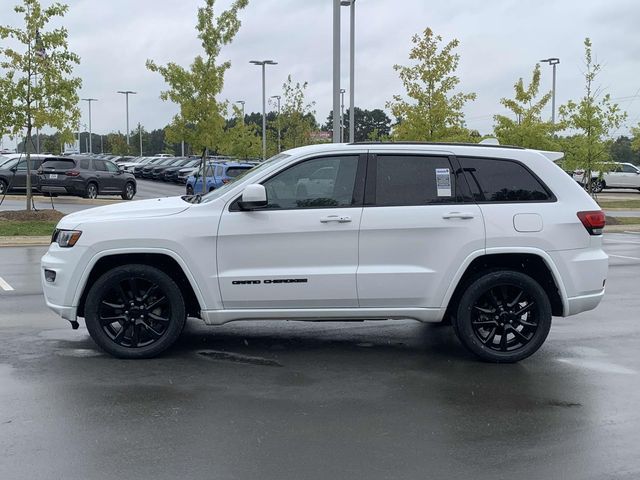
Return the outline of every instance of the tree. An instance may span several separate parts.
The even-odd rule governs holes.
[[[45,30],[49,21],[56,17],[63,17],[69,9],[67,5],[56,3],[43,9],[38,0],[22,0],[22,4],[14,7],[15,12],[24,16],[24,27],[0,26],[0,39],[4,41],[10,39],[16,48],[9,46],[0,46],[0,70],[4,71],[0,79],[0,136],[6,134],[15,139],[26,129],[26,145],[32,144],[32,132],[34,128],[51,127],[61,133],[61,141],[69,141],[73,139],[72,127],[76,125],[80,117],[77,91],[81,85],[81,78],[72,77],[73,66],[80,63],[79,57],[68,50],[67,40],[68,32],[63,26],[49,31]],[[31,210],[32,196],[30,151],[27,147],[26,209]]]
[[[638,163],[638,155],[632,150],[632,140],[626,136],[619,136],[616,140],[611,142],[610,147],[610,152],[611,160],[615,162]]]
[[[391,120],[384,111],[380,109],[368,110],[354,107],[354,121],[355,125],[354,132],[354,141],[359,142],[371,140],[381,140],[389,136],[391,127]],[[345,141],[352,141],[348,136],[350,121],[350,113],[348,108],[344,117]],[[333,111],[330,111],[327,121],[323,127],[325,131],[332,132],[333,126]]]
[[[640,123],[635,127],[631,127],[631,132],[632,136],[631,143],[631,147],[638,157],[640,157]]]
[[[512,112],[513,116],[495,115],[494,135],[499,139],[501,144],[514,145],[535,149],[548,150],[556,149],[558,145],[553,135],[560,128],[551,122],[542,120],[542,112],[550,100],[553,93],[548,92],[538,99],[541,73],[539,64],[535,65],[530,84],[526,88],[521,77],[514,85],[515,99],[501,98],[500,103]]]
[[[306,103],[305,92],[309,82],[293,82],[291,75],[288,75],[287,80],[283,85],[281,113],[280,114],[280,121],[282,150],[302,146],[311,143],[311,134],[317,127],[317,123],[315,119],[315,111],[312,109],[316,102]],[[277,132],[277,127],[275,123],[270,126],[275,127]]]
[[[213,9],[216,0],[205,0],[205,6],[198,9],[196,29],[205,55],[197,55],[188,70],[173,62],[163,66],[159,66],[151,60],[147,60],[146,66],[150,70],[161,74],[169,88],[161,93],[160,98],[165,101],[170,101],[178,105],[179,110],[166,130],[168,140],[177,143],[184,140],[190,144],[195,151],[201,152],[203,176],[206,163],[207,148],[217,151],[224,146],[225,136],[224,128],[225,120],[223,115],[227,109],[227,102],[218,100],[218,96],[223,89],[224,75],[231,65],[229,61],[216,63],[222,47],[232,41],[241,26],[237,13],[247,5],[248,0],[234,0],[230,8],[215,17]],[[203,182],[203,193],[207,183]]]
[[[111,133],[107,134],[104,146],[106,151],[116,155],[126,155],[130,154],[130,147],[127,145],[126,136],[118,131],[117,133]]]
[[[228,122],[228,127],[226,131],[226,145],[222,151],[224,154],[242,159],[255,158],[261,157],[262,147],[261,138],[258,134],[255,124],[247,124],[243,121],[237,121],[233,122]],[[235,105],[234,109],[235,119],[241,115],[241,110]]]
[[[412,66],[393,65],[398,73],[410,100],[405,102],[400,95],[394,95],[392,100],[386,104],[398,121],[393,130],[392,137],[398,140],[422,140],[426,141],[463,140],[469,137],[465,124],[462,109],[466,102],[476,99],[476,93],[453,93],[460,81],[455,74],[459,61],[459,55],[452,52],[459,45],[459,41],[454,39],[441,48],[442,37],[434,35],[431,29],[427,27],[422,36],[416,35],[412,37],[413,47],[410,51],[409,59],[417,62]]]
[[[601,89],[595,86],[594,82],[601,69],[600,65],[592,61],[592,44],[589,38],[584,40],[585,54],[585,95],[577,102],[571,100],[560,107],[559,112],[564,127],[577,133],[563,140],[566,155],[565,168],[572,170],[580,169],[584,171],[584,179],[588,192],[592,194],[592,177],[594,172],[598,172],[600,176],[611,169],[609,148],[607,142],[611,132],[618,129],[626,118],[626,113],[621,111],[618,105],[612,102],[609,94],[602,95]]]

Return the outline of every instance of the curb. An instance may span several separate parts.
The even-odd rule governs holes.
[[[66,204],[75,204],[98,205],[108,205],[123,202],[123,200],[107,199],[87,199],[79,197],[54,197],[53,203]],[[26,197],[22,195],[6,195],[5,200],[19,200],[26,201]],[[38,195],[33,196],[34,201],[45,202],[50,204],[50,197],[46,197]]]
[[[5,237],[0,237],[0,248],[5,247],[13,247],[36,246],[48,246],[51,242],[51,236],[7,236]]]

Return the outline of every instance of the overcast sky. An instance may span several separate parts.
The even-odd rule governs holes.
[[[640,15],[640,2],[636,0],[452,0],[445,1],[407,0],[356,0],[356,105],[363,108],[382,108],[392,95],[404,93],[392,65],[407,64],[411,35],[430,27],[447,41],[454,38],[460,39],[460,90],[477,92],[477,99],[465,108],[467,124],[483,134],[491,132],[494,114],[504,112],[499,104],[500,97],[512,96],[514,82],[521,76],[528,78],[536,61],[552,56],[561,58],[557,76],[557,105],[583,94],[583,40],[586,35],[591,37],[596,58],[605,67],[596,82],[630,114],[619,135],[640,121],[640,36],[637,32]],[[100,99],[93,107],[93,132],[125,131],[125,101],[116,91],[125,89],[137,91],[138,95],[130,97],[130,123],[140,122],[149,130],[167,125],[176,109],[158,98],[164,85],[160,75],[145,70],[145,59],[153,59],[159,63],[174,61],[186,66],[201,49],[195,32],[196,10],[204,0],[67,0],[70,8],[64,22],[69,31],[70,48],[81,56],[81,63],[75,71],[84,81],[80,96]],[[251,59],[273,59],[280,63],[267,69],[267,96],[279,94],[288,73],[296,80],[309,82],[308,100],[314,101],[318,121],[323,124],[331,107],[332,69],[332,0],[250,0],[247,8],[240,13],[242,26],[234,42],[223,50],[221,58],[231,60],[232,66],[226,77],[222,99],[245,100],[247,113],[261,110],[260,68],[249,64]],[[348,88],[348,8],[342,8],[342,85]],[[11,10],[16,0],[0,0],[0,24],[19,24],[20,18]],[[543,65],[543,87],[551,89],[551,67]],[[215,7],[218,12],[230,4],[230,0],[218,0]],[[87,122],[87,106],[82,102],[83,122]]]

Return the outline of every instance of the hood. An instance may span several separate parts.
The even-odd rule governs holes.
[[[171,197],[127,202],[87,209],[67,215],[60,222],[58,228],[72,229],[83,223],[101,221],[114,221],[124,219],[137,219],[168,216],[177,214],[184,211],[193,205],[181,199],[183,198],[179,197]]]

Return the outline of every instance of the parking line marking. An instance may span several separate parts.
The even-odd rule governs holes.
[[[0,278],[0,288],[1,288],[6,291],[12,291],[15,289],[1,277]]]
[[[640,261],[640,258],[637,257],[625,256],[611,254],[607,254],[611,257],[627,259],[630,259]]]

